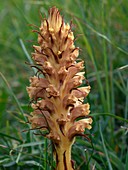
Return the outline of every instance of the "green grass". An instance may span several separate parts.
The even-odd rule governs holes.
[[[33,50],[32,45],[37,43],[37,35],[31,31],[34,27],[28,25],[33,24],[40,26],[40,11],[44,17],[49,7],[56,6],[60,9],[65,18],[66,23],[67,22],[73,21],[73,28],[76,36],[79,35],[75,44],[81,48],[80,56],[85,62],[86,76],[91,86],[91,92],[87,100],[91,106],[91,114],[93,117],[93,127],[91,131],[85,131],[90,136],[91,142],[79,137],[77,138],[72,151],[72,158],[75,162],[76,170],[128,170],[128,149],[127,145],[128,137],[128,81],[127,77],[128,73],[128,30],[127,18],[128,14],[128,5],[127,0],[120,1],[114,0],[103,1],[87,0],[62,0],[27,0],[6,0],[0,2],[0,87],[0,170],[54,170],[55,164],[53,157],[53,150],[52,145],[49,140],[44,139],[41,135],[36,135],[30,130],[30,126],[26,123],[26,114],[30,114],[29,100],[26,88],[29,84],[29,77],[34,74],[35,70],[31,69],[25,62],[32,62],[30,55]],[[28,40],[32,40],[34,42],[28,42]]]

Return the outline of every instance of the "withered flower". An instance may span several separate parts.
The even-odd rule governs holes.
[[[45,134],[47,138],[51,139],[54,145],[56,153],[56,170],[73,170],[74,168],[71,161],[71,148],[75,140],[75,136],[81,135],[80,136],[84,135],[85,128],[91,129],[92,118],[88,116],[90,107],[88,103],[83,105],[83,101],[90,91],[90,86],[83,87],[79,87],[84,79],[84,72],[80,72],[84,69],[83,61],[78,62],[77,58],[79,54],[79,48],[74,46],[74,36],[70,25],[65,23],[57,8],[55,6],[49,10],[49,15],[48,19],[42,20],[40,30],[38,31],[33,31],[38,33],[38,42],[39,46],[32,46],[36,50],[32,55],[32,57],[35,62],[37,69],[38,67],[39,76],[30,77],[30,87],[27,87],[27,89],[29,96],[32,101],[32,105],[33,111],[29,119],[30,124],[31,122],[32,128],[46,130],[49,132]],[[44,76],[40,76],[41,74]]]

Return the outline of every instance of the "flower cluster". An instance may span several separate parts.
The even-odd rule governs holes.
[[[79,87],[82,83],[84,79],[84,72],[82,72],[84,66],[84,62],[77,59],[79,54],[79,48],[74,46],[74,36],[70,25],[65,23],[57,8],[55,6],[49,10],[49,15],[48,19],[42,20],[40,30],[34,32],[38,32],[38,46],[32,46],[36,50],[32,55],[32,57],[35,62],[39,72],[41,76],[35,76],[30,78],[30,87],[26,87],[30,98],[33,102],[32,103],[33,112],[29,118],[32,128],[40,128],[42,131],[47,129],[48,133],[47,132],[46,137],[52,140],[55,146],[56,150],[62,146],[67,149],[74,142],[75,136],[82,135],[86,128],[91,129],[92,118],[88,116],[90,112],[89,107],[90,109],[90,104],[83,104],[84,98],[89,94],[90,90],[90,86],[83,87]]]

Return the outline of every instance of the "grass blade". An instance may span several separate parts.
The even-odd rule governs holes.
[[[109,170],[113,170],[110,160],[108,154],[107,149],[105,145],[103,135],[101,130],[101,126],[99,122],[99,130],[101,137],[103,147],[106,157],[108,164]]]
[[[0,75],[7,86],[16,103],[23,118],[26,123],[27,120],[25,116],[24,115],[24,111],[23,113],[22,107],[21,107],[19,102],[12,89],[10,85],[4,75],[0,72]]]
[[[121,121],[127,122],[128,124],[128,120],[119,116],[116,116],[112,114],[108,113],[92,113],[91,115],[92,117],[99,116],[108,116],[112,117]]]
[[[128,151],[127,149],[126,161],[126,165],[125,170],[128,170]]]

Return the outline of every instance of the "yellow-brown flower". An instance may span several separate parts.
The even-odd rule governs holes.
[[[89,104],[83,104],[83,99],[87,96],[90,91],[90,86],[83,87],[79,87],[84,79],[84,72],[80,72],[84,69],[84,61],[77,62],[77,58],[79,54],[79,48],[74,46],[74,36],[72,31],[70,25],[65,23],[57,8],[55,6],[49,10],[49,17],[41,22],[41,26],[39,31],[34,31],[38,33],[38,46],[34,46],[35,52],[31,55],[36,64],[36,69],[38,66],[38,72],[44,76],[35,77],[30,78],[30,87],[26,87],[30,98],[33,102],[32,106],[33,110],[29,119],[29,121],[32,125],[33,128],[40,128],[42,131],[47,129],[49,133],[45,136],[52,140],[56,151],[57,170],[65,170],[66,167],[67,170],[71,170],[73,169],[71,161],[71,147],[75,140],[75,136],[83,134],[85,128],[91,129],[92,118],[88,117],[89,112]],[[79,121],[78,118],[82,118]]]

